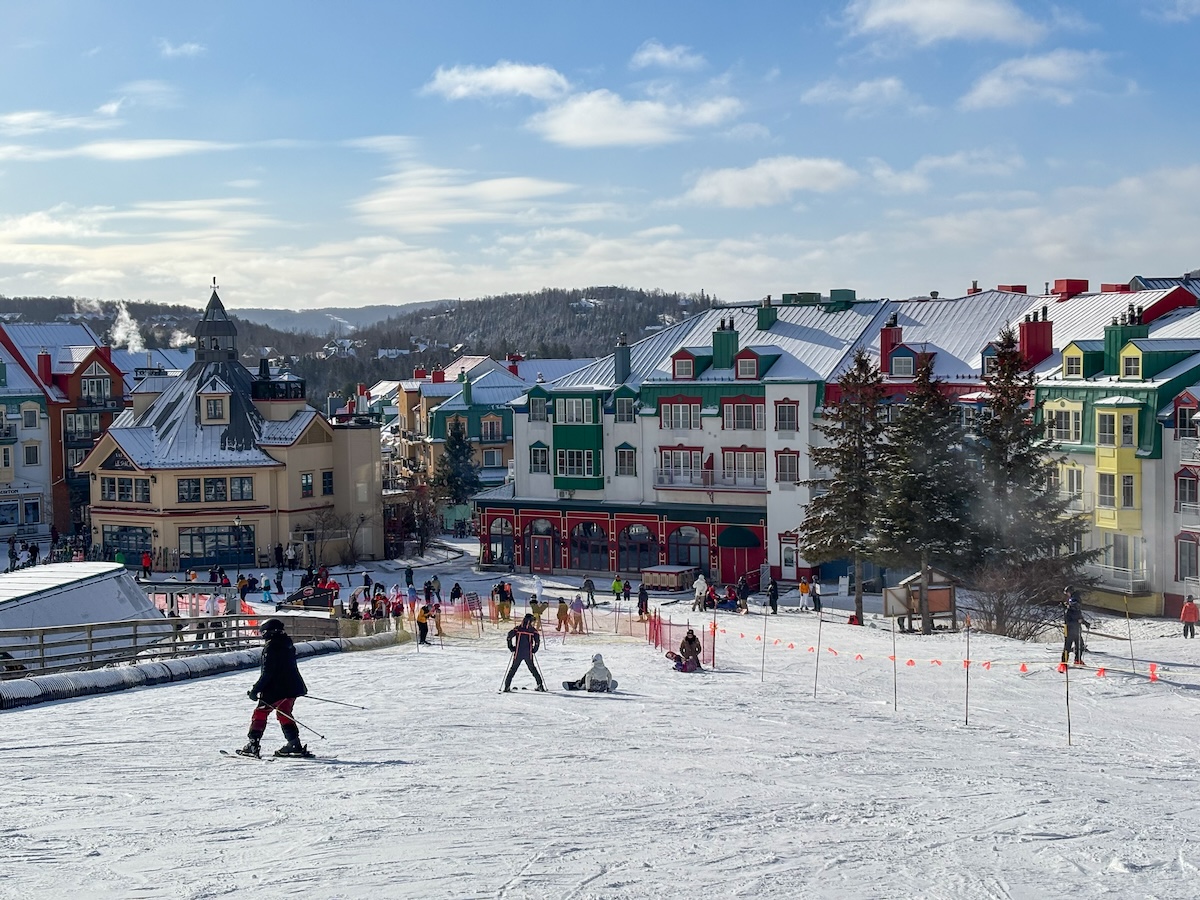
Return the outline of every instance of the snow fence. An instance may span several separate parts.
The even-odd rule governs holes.
[[[0,682],[0,710],[117,691],[141,686],[161,684],[256,667],[260,664],[261,650],[257,648],[138,663],[93,670],[49,674]],[[404,632],[388,632],[362,637],[306,641],[296,644],[297,657],[303,658],[330,653],[376,649],[412,640],[412,635]]]

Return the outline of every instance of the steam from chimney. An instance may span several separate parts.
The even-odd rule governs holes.
[[[193,341],[193,336],[183,331],[177,329],[172,332],[169,343],[169,346],[174,349],[178,349],[190,346]]]
[[[110,345],[117,348],[126,346],[130,352],[143,352],[145,347],[140,334],[138,323],[130,314],[124,301],[117,301],[117,314],[110,333]]]

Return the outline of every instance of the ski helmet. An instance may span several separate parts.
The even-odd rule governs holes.
[[[285,629],[282,621],[276,618],[265,620],[260,627],[260,635],[266,637],[284,633]]]

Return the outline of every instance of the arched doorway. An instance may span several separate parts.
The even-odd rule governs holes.
[[[488,560],[495,564],[511,565],[513,561],[514,540],[512,520],[505,518],[497,518],[490,523],[489,531]]]
[[[562,545],[559,530],[548,519],[540,518],[534,520],[526,527],[523,535],[525,560],[530,572],[541,573],[552,573]]]
[[[718,553],[719,575],[722,582],[729,583],[735,582],[741,575],[746,575],[751,585],[757,585],[760,568],[765,559],[765,551],[759,538],[755,532],[742,526],[728,526],[721,531],[717,539]]]
[[[708,577],[710,573],[709,560],[709,544],[707,536],[694,526],[682,526],[671,533],[668,537],[668,564],[697,567]]]
[[[585,522],[577,525],[571,530],[569,549],[569,567],[573,569],[608,571],[609,567],[607,534],[602,526],[594,522]]]
[[[634,524],[622,529],[618,537],[618,570],[624,572],[640,571],[644,568],[657,565],[659,553],[659,545],[656,537],[646,525]]]

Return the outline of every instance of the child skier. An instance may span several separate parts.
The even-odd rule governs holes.
[[[307,694],[307,689],[298,669],[294,644],[285,631],[282,621],[272,618],[263,623],[260,633],[265,643],[262,654],[259,678],[246,694],[258,703],[252,715],[247,744],[237,752],[244,756],[261,757],[260,742],[270,714],[273,710],[288,743],[274,755],[307,757],[313,755],[299,741],[299,729],[290,714],[296,699]]]

